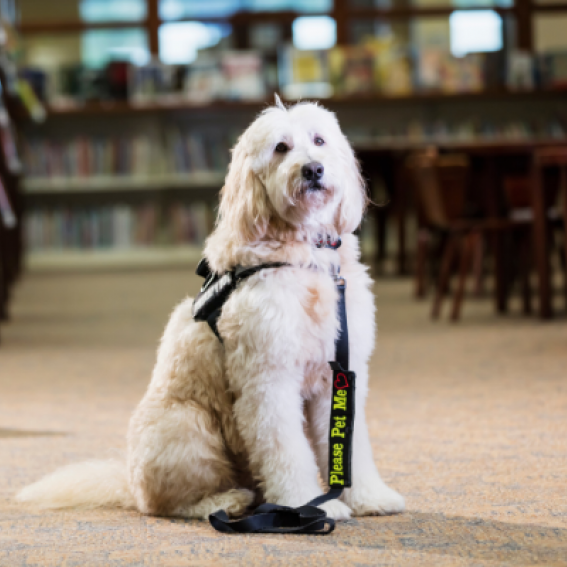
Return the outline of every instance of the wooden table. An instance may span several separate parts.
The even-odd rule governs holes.
[[[536,140],[461,141],[446,141],[440,140],[434,143],[414,143],[408,142],[387,144],[372,142],[355,144],[357,151],[370,152],[382,154],[387,153],[402,166],[404,156],[412,152],[428,148],[435,147],[442,151],[452,151],[465,153],[472,157],[482,158],[484,163],[483,188],[488,197],[487,206],[490,216],[498,216],[500,212],[499,200],[502,193],[502,172],[498,164],[503,156],[519,156],[525,158],[532,181],[531,185],[534,215],[533,230],[535,259],[538,277],[539,315],[542,319],[550,319],[553,314],[551,299],[551,279],[549,258],[548,223],[543,189],[535,171],[533,160],[533,153],[536,148],[561,145],[566,146],[567,142],[554,139]],[[392,189],[398,201],[397,229],[398,239],[398,274],[406,274],[406,225],[408,194],[407,184],[400,173],[394,176],[394,185]],[[495,235],[496,307],[498,312],[505,312],[507,308],[507,290],[504,243],[501,235]]]

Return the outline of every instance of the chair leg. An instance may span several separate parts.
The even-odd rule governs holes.
[[[442,258],[441,266],[437,284],[437,289],[433,304],[431,315],[432,319],[437,319],[440,313],[442,301],[447,289],[450,278],[453,262],[461,237],[460,235],[451,234],[448,238],[445,247]]]
[[[484,293],[485,289],[484,288],[485,280],[484,267],[485,245],[484,239],[481,235],[477,240],[473,253],[473,269],[475,285],[474,286],[474,295],[477,297],[481,297]]]
[[[520,265],[522,288],[523,313],[526,315],[532,314],[532,292],[530,279],[532,263],[531,260],[532,254],[529,229],[522,232],[521,238],[520,255]]]
[[[455,322],[459,320],[464,293],[466,285],[466,281],[474,249],[480,236],[478,233],[473,233],[466,235],[462,241],[458,284],[453,299],[453,306],[451,316],[451,320]]]
[[[3,260],[2,251],[0,247],[0,322],[7,320],[7,282],[5,276],[5,272],[3,264]]]
[[[543,319],[550,319],[553,315],[551,284],[549,260],[549,246],[547,228],[547,223],[546,202],[544,192],[543,175],[542,168],[533,156],[531,174],[532,204],[534,212],[533,233],[533,242],[534,258],[538,276],[539,316]]]
[[[565,303],[567,309],[567,166],[563,166],[560,170],[560,190],[562,197],[563,210],[563,214],[564,236],[563,241],[565,257],[565,268],[563,276],[564,278],[564,285]]]
[[[415,279],[415,298],[422,298],[425,296],[426,288],[426,277],[428,253],[429,252],[430,234],[426,229],[420,229],[418,233],[417,243]]]
[[[0,322],[7,319],[8,286],[9,286],[8,277],[8,271],[6,267],[6,254],[5,256],[6,246],[3,240],[4,234],[0,234]],[[2,231],[2,227],[0,227],[0,231]]]

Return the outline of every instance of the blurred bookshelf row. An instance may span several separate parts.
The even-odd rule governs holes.
[[[360,126],[346,131],[351,143],[358,147],[391,148],[406,148],[423,145],[477,143],[531,142],[542,141],[567,141],[567,115],[559,113],[545,118],[529,118],[509,120],[484,119],[480,117],[468,118],[453,122],[437,119],[429,121],[411,120],[388,129],[378,126],[373,128]]]
[[[211,172],[224,173],[228,165],[230,154],[230,150],[236,139],[238,133],[228,134],[221,132],[205,132],[188,130],[181,127],[170,127],[160,136],[150,136],[142,134],[135,136],[118,136],[114,135],[92,137],[80,136],[58,141],[47,138],[29,138],[23,142],[23,154],[28,178],[66,178],[128,176],[153,179],[167,175],[173,179],[184,174],[195,174]]]
[[[128,137],[106,136],[89,137],[83,136],[60,140],[30,136],[23,141],[23,160],[26,174],[25,187],[27,192],[65,192],[154,189],[158,188],[204,186],[221,187],[228,166],[230,151],[237,137],[237,130],[232,133],[195,131],[178,126],[166,127],[162,135],[151,136],[142,134]],[[456,142],[554,140],[567,140],[567,116],[557,115],[545,119],[539,118],[500,122],[478,118],[450,123],[440,118],[431,122],[414,120],[390,128],[356,125],[347,127],[346,132],[352,144],[390,147],[412,144],[431,144],[450,141]],[[16,167],[20,167],[8,135],[3,140]]]
[[[409,54],[391,38],[383,41],[376,40],[360,46],[335,47],[329,50],[302,50],[289,46],[280,49],[276,66],[269,63],[260,51],[204,52],[190,65],[166,65],[157,61],[138,66],[125,61],[114,61],[98,71],[81,65],[75,65],[49,71],[25,66],[19,75],[30,84],[40,101],[54,111],[81,107],[89,103],[126,102],[132,106],[193,104],[204,105],[218,101],[265,102],[271,92],[278,91],[287,99],[313,98],[324,99],[362,96],[391,97],[438,93],[476,93],[500,91],[567,89],[567,50],[537,55],[518,50],[466,54],[460,57],[440,48],[427,48]]]
[[[147,202],[140,205],[119,204],[110,206],[31,208],[28,212],[25,236],[28,249],[32,252],[44,250],[70,250],[74,249],[93,250],[142,248],[152,246],[172,246],[187,245],[202,246],[213,226],[213,213],[208,205],[203,202],[186,203],[180,202],[171,203],[164,211],[154,202]]]

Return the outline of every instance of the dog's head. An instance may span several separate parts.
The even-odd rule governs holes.
[[[332,226],[338,235],[352,232],[360,223],[366,201],[365,187],[352,149],[341,131],[335,115],[315,104],[301,103],[286,109],[276,96],[276,105],[265,110],[242,135],[233,151],[231,164],[221,198],[219,222],[232,233],[232,237],[248,243],[266,238],[278,239],[284,234],[300,233],[305,236],[324,232]]]

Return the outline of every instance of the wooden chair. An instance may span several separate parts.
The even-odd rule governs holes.
[[[504,191],[507,203],[509,217],[516,225],[525,225],[526,230],[519,232],[521,253],[518,260],[521,264],[520,270],[526,272],[528,276],[523,278],[522,285],[522,290],[524,313],[528,314],[532,313],[532,292],[529,275],[533,268],[533,258],[534,254],[532,242],[532,234],[535,215],[532,200],[531,178],[526,176],[509,176],[504,179]],[[561,196],[560,187],[552,187],[550,193],[550,199],[544,199],[549,202],[545,212],[549,229],[549,236],[553,242],[553,233],[558,229],[564,232],[565,220],[564,207],[561,202]],[[560,264],[567,266],[567,251],[556,246],[556,251],[560,257]],[[567,296],[567,272],[564,279],[566,298]]]
[[[439,317],[444,297],[447,293],[454,266],[458,263],[458,279],[453,298],[453,303],[450,317],[454,321],[459,321],[467,276],[473,265],[482,263],[482,253],[485,233],[511,229],[514,224],[506,219],[496,219],[484,218],[467,214],[467,203],[466,198],[469,175],[469,162],[466,156],[458,154],[439,155],[434,148],[408,157],[407,166],[412,173],[417,199],[421,227],[418,237],[416,292],[419,296],[423,292],[424,284],[423,279],[424,267],[427,262],[427,242],[432,234],[437,234],[441,240],[440,263],[431,315],[435,319]]]
[[[533,157],[533,174],[531,180],[534,199],[534,216],[539,214],[545,219],[548,226],[559,228],[563,231],[564,277],[565,302],[567,306],[567,146],[562,146],[536,148]],[[540,301],[547,300],[550,313],[551,313],[551,304],[552,288],[549,270],[542,270],[541,264],[538,268],[540,275]],[[541,254],[542,249],[548,251],[547,245],[542,247],[537,234],[535,245],[539,247],[538,262],[543,262],[549,267],[549,259],[548,254]],[[539,236],[546,235],[544,230]],[[550,218],[549,211],[554,211]]]
[[[534,158],[541,175],[546,168],[557,168],[559,173],[557,196],[557,208],[558,212],[562,213],[564,228],[567,228],[567,146],[558,147],[540,148],[534,153]],[[565,247],[566,264],[567,262],[567,247]]]

